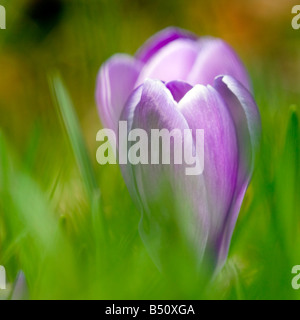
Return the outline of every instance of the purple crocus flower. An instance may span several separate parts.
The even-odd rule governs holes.
[[[230,46],[220,39],[207,37],[198,39],[191,33],[175,28],[168,28],[151,37],[134,57],[122,54],[118,54],[109,59],[101,68],[99,73],[96,96],[101,119],[104,126],[118,132],[118,121],[127,120],[129,124],[129,129],[140,128],[148,132],[152,129],[193,129],[204,129],[205,137],[205,165],[203,174],[196,176],[189,176],[184,173],[183,166],[173,165],[153,165],[121,166],[125,181],[132,196],[136,201],[142,213],[140,232],[143,240],[155,260],[159,265],[161,241],[165,226],[160,226],[159,218],[153,216],[153,201],[159,198],[161,177],[167,178],[170,188],[169,197],[175,201],[180,197],[187,205],[190,210],[183,211],[180,220],[184,226],[188,238],[196,247],[200,260],[207,255],[213,258],[214,268],[220,268],[226,259],[231,238],[242,202],[253,171],[254,154],[260,137],[260,115],[252,94],[247,73],[241,62]]]

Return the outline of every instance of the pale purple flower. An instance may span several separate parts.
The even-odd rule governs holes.
[[[157,253],[160,247],[159,236],[163,232],[157,220],[150,221],[153,214],[150,203],[157,198],[160,191],[159,185],[162,176],[167,178],[172,190],[169,195],[174,201],[181,197],[190,209],[191,214],[182,211],[182,218],[188,231],[188,235],[196,247],[201,258],[206,254],[213,256],[215,267],[221,267],[227,256],[231,238],[245,193],[253,170],[254,153],[259,141],[260,131],[260,115],[252,94],[247,73],[241,62],[231,47],[222,40],[210,37],[198,38],[192,34],[176,28],[168,28],[151,37],[134,57],[123,54],[117,54],[104,63],[99,72],[96,95],[100,116],[104,127],[112,129],[117,133],[119,120],[127,120],[131,128],[141,128],[148,132],[152,129],[193,129],[205,129],[205,166],[203,174],[199,176],[186,176],[183,168],[177,165],[170,165],[167,170],[164,165],[138,165],[133,167],[129,165],[122,168],[125,181],[132,196],[138,204],[143,216],[140,226],[141,235],[151,254],[157,261],[160,259]],[[147,231],[143,221],[147,220]]]
[[[28,300],[29,298],[29,293],[26,279],[25,274],[21,271],[20,271],[17,276],[14,285],[14,287],[11,294],[11,300]]]

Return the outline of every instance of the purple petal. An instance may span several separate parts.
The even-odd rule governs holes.
[[[101,68],[99,72],[96,90],[96,98],[101,119],[103,126],[110,129],[117,130],[119,119],[124,106],[130,94],[134,88],[138,76],[141,69],[141,65],[138,61],[131,57],[123,54],[117,54],[108,60]]]
[[[238,140],[239,158],[239,164],[236,188],[230,209],[228,212],[223,232],[220,237],[218,243],[220,265],[225,260],[227,255],[231,237],[246,190],[252,174],[254,161],[254,155],[259,143],[261,131],[261,124],[260,115],[256,104],[250,92],[239,82],[235,79],[229,76],[225,76],[223,77],[218,77],[215,82],[215,86],[218,91],[226,102],[229,111],[234,122]]]
[[[127,128],[128,132],[132,129],[134,113],[137,105],[138,105],[141,99],[142,91],[144,86],[140,86],[134,90],[128,99],[125,105],[119,121],[127,121]],[[129,192],[132,198],[139,209],[142,209],[142,205],[140,202],[136,188],[133,182],[134,178],[131,164],[120,164],[120,166],[124,180],[127,186]],[[126,136],[122,136],[120,141],[118,141],[118,145],[123,143],[124,144],[128,137],[128,134]],[[118,153],[123,152],[119,147]],[[127,149],[126,152],[127,155]],[[119,138],[119,133],[118,136]]]
[[[169,27],[159,32],[153,36],[140,48],[136,54],[136,58],[142,62],[145,63],[162,48],[171,42],[178,39],[196,39],[196,36],[189,32],[178,28],[173,27]]]
[[[216,90],[210,86],[206,87],[201,85],[197,85],[185,95],[179,103],[179,108],[187,121],[190,128],[195,132],[196,129],[204,129],[205,153],[205,164],[203,173],[205,181],[209,205],[210,219],[209,242],[209,251],[213,248],[224,223],[228,209],[229,209],[236,185],[238,154],[236,136],[234,124],[223,100]],[[198,205],[201,206],[201,201]]]
[[[167,83],[166,86],[170,91],[175,101],[178,102],[183,98],[186,93],[192,89],[192,86],[184,82],[178,81],[171,81]]]
[[[12,290],[11,300],[26,300],[29,298],[29,294],[27,284],[27,282],[24,274],[21,270],[18,274],[15,282],[13,292]]]
[[[198,84],[209,85],[207,84],[213,85],[215,77],[222,75],[229,75],[234,77],[240,81],[249,91],[250,89],[249,79],[247,73],[247,72],[241,61],[231,47],[221,39],[206,37],[208,38],[202,38],[198,41],[199,49],[199,54],[195,63],[186,81],[193,85]]]
[[[185,81],[190,73],[198,55],[198,48],[196,42],[189,39],[178,39],[168,44],[161,49],[158,54],[154,55],[143,68],[139,77],[137,81],[137,85],[142,84],[146,78],[156,79],[168,82],[168,81],[177,80]]]
[[[151,136],[151,129],[166,129],[170,131],[175,128],[182,130],[189,128],[183,116],[177,109],[176,103],[171,93],[161,81],[149,79],[145,81],[140,102],[135,109],[132,129],[137,128],[145,130],[150,138]],[[150,198],[152,198],[151,193],[156,192],[155,187],[148,192],[142,191],[150,185],[153,185],[157,179],[153,174],[144,175],[145,183],[141,183],[139,190],[142,194],[142,198],[146,201]],[[161,163],[160,165],[149,165],[150,170],[156,170],[160,171],[163,167]],[[141,181],[140,176],[138,181]],[[169,167],[167,164],[165,167]]]
[[[157,239],[168,231],[155,220],[153,212],[158,210],[151,210],[151,206],[159,199],[162,193],[161,187],[166,181],[170,187],[164,196],[169,197],[175,201],[178,199],[182,200],[186,209],[181,211],[181,218],[187,226],[187,236],[199,252],[199,260],[204,251],[209,228],[207,224],[208,215],[206,197],[206,190],[202,175],[198,176],[187,176],[185,170],[185,165],[174,164],[171,159],[171,165],[153,164],[132,166],[134,180],[130,182],[133,183],[138,194],[139,203],[142,204],[142,211],[143,215],[140,225],[140,231],[142,238],[156,262],[158,262],[157,254],[161,245],[157,243],[158,247],[153,250],[151,248],[151,244],[156,243]],[[151,129],[167,129],[171,131],[178,128],[183,134],[183,129],[189,129],[188,125],[171,93],[161,81],[153,80],[146,80],[144,84],[141,99],[134,112],[133,124],[132,128],[139,128],[144,130],[148,133],[148,137],[151,137]],[[150,228],[146,230],[143,226],[146,220]],[[167,215],[174,216],[175,212],[168,212]],[[160,210],[167,210],[165,206],[160,206]],[[185,142],[193,145],[193,141]],[[149,159],[151,156],[151,150],[149,150]],[[171,150],[173,150],[173,143],[171,143]],[[192,212],[192,216],[188,215]]]
[[[120,121],[127,121],[128,129],[128,133],[132,129],[133,123],[133,119],[136,107],[141,102],[142,93],[145,88],[145,86],[142,85],[135,89],[128,99],[121,116]],[[136,187],[131,183],[134,179],[133,176],[132,167],[129,165],[124,165],[120,165],[122,171],[123,177],[125,181],[129,191],[133,199],[135,199],[136,203],[139,208],[142,208],[141,203],[137,201],[138,197],[136,191]],[[166,86],[169,90],[175,100],[180,97],[184,96],[185,93],[193,87],[183,82],[177,81],[169,82]],[[160,86],[164,93],[168,95],[167,100],[171,98],[167,91],[159,81],[157,86]],[[147,82],[149,86],[149,80],[146,80],[146,87],[147,89]],[[122,137],[127,140],[127,135],[126,137]],[[144,95],[145,96],[145,91]]]

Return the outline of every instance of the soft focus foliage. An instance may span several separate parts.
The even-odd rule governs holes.
[[[291,268],[300,262],[299,132],[300,70],[299,31],[291,29],[291,8],[296,2],[284,0],[243,1],[237,0],[187,1],[102,0],[96,1],[74,0],[17,0],[4,2],[7,13],[7,29],[0,32],[0,264],[6,266],[8,282],[14,283],[20,269],[24,273],[31,298],[53,298],[144,299],[148,298],[189,299],[207,298],[222,299],[300,299],[300,293],[291,288]],[[149,257],[138,235],[139,215],[129,195],[118,166],[97,166],[95,155],[97,146],[95,137],[100,125],[94,98],[95,80],[100,65],[115,52],[133,53],[149,36],[169,25],[175,25],[202,35],[208,34],[223,38],[233,46],[242,58],[251,76],[256,100],[260,108],[262,123],[262,140],[251,184],[246,194],[231,244],[228,260],[221,274],[211,283],[207,283],[205,272],[198,276],[195,269],[195,257],[187,251],[185,262],[176,258],[176,254],[182,250],[180,241],[173,244],[173,253],[165,257],[170,267],[168,273],[160,273]],[[177,234],[178,230],[170,230],[170,238]]]

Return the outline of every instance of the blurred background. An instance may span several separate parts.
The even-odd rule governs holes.
[[[6,30],[0,30],[0,265],[6,266],[8,282],[13,283],[20,269],[24,272],[31,298],[56,298],[145,299],[149,298],[186,299],[210,298],[221,299],[298,299],[300,295],[291,285],[293,265],[300,264],[299,127],[298,120],[300,97],[300,31],[291,28],[292,8],[298,2],[289,0],[202,0],[147,1],[143,0],[1,0],[0,4],[6,7],[7,21]],[[234,234],[227,264],[215,283],[205,285],[205,290],[201,290],[201,280],[183,260],[173,265],[167,276],[159,272],[149,257],[138,235],[137,228],[140,217],[131,200],[117,166],[100,166],[96,164],[96,132],[101,128],[94,97],[97,72],[104,61],[116,52],[134,53],[152,34],[168,26],[178,26],[198,34],[221,37],[233,46],[244,62],[252,79],[255,97],[261,112],[263,129],[262,142],[252,182],[247,192]],[[79,122],[68,124],[57,105],[63,101],[70,106],[69,112],[76,114]],[[74,130],[84,137],[76,154],[76,142],[72,141]],[[58,94],[58,104],[53,91],[53,75],[58,79],[54,85]],[[68,104],[67,91],[72,102]]]

